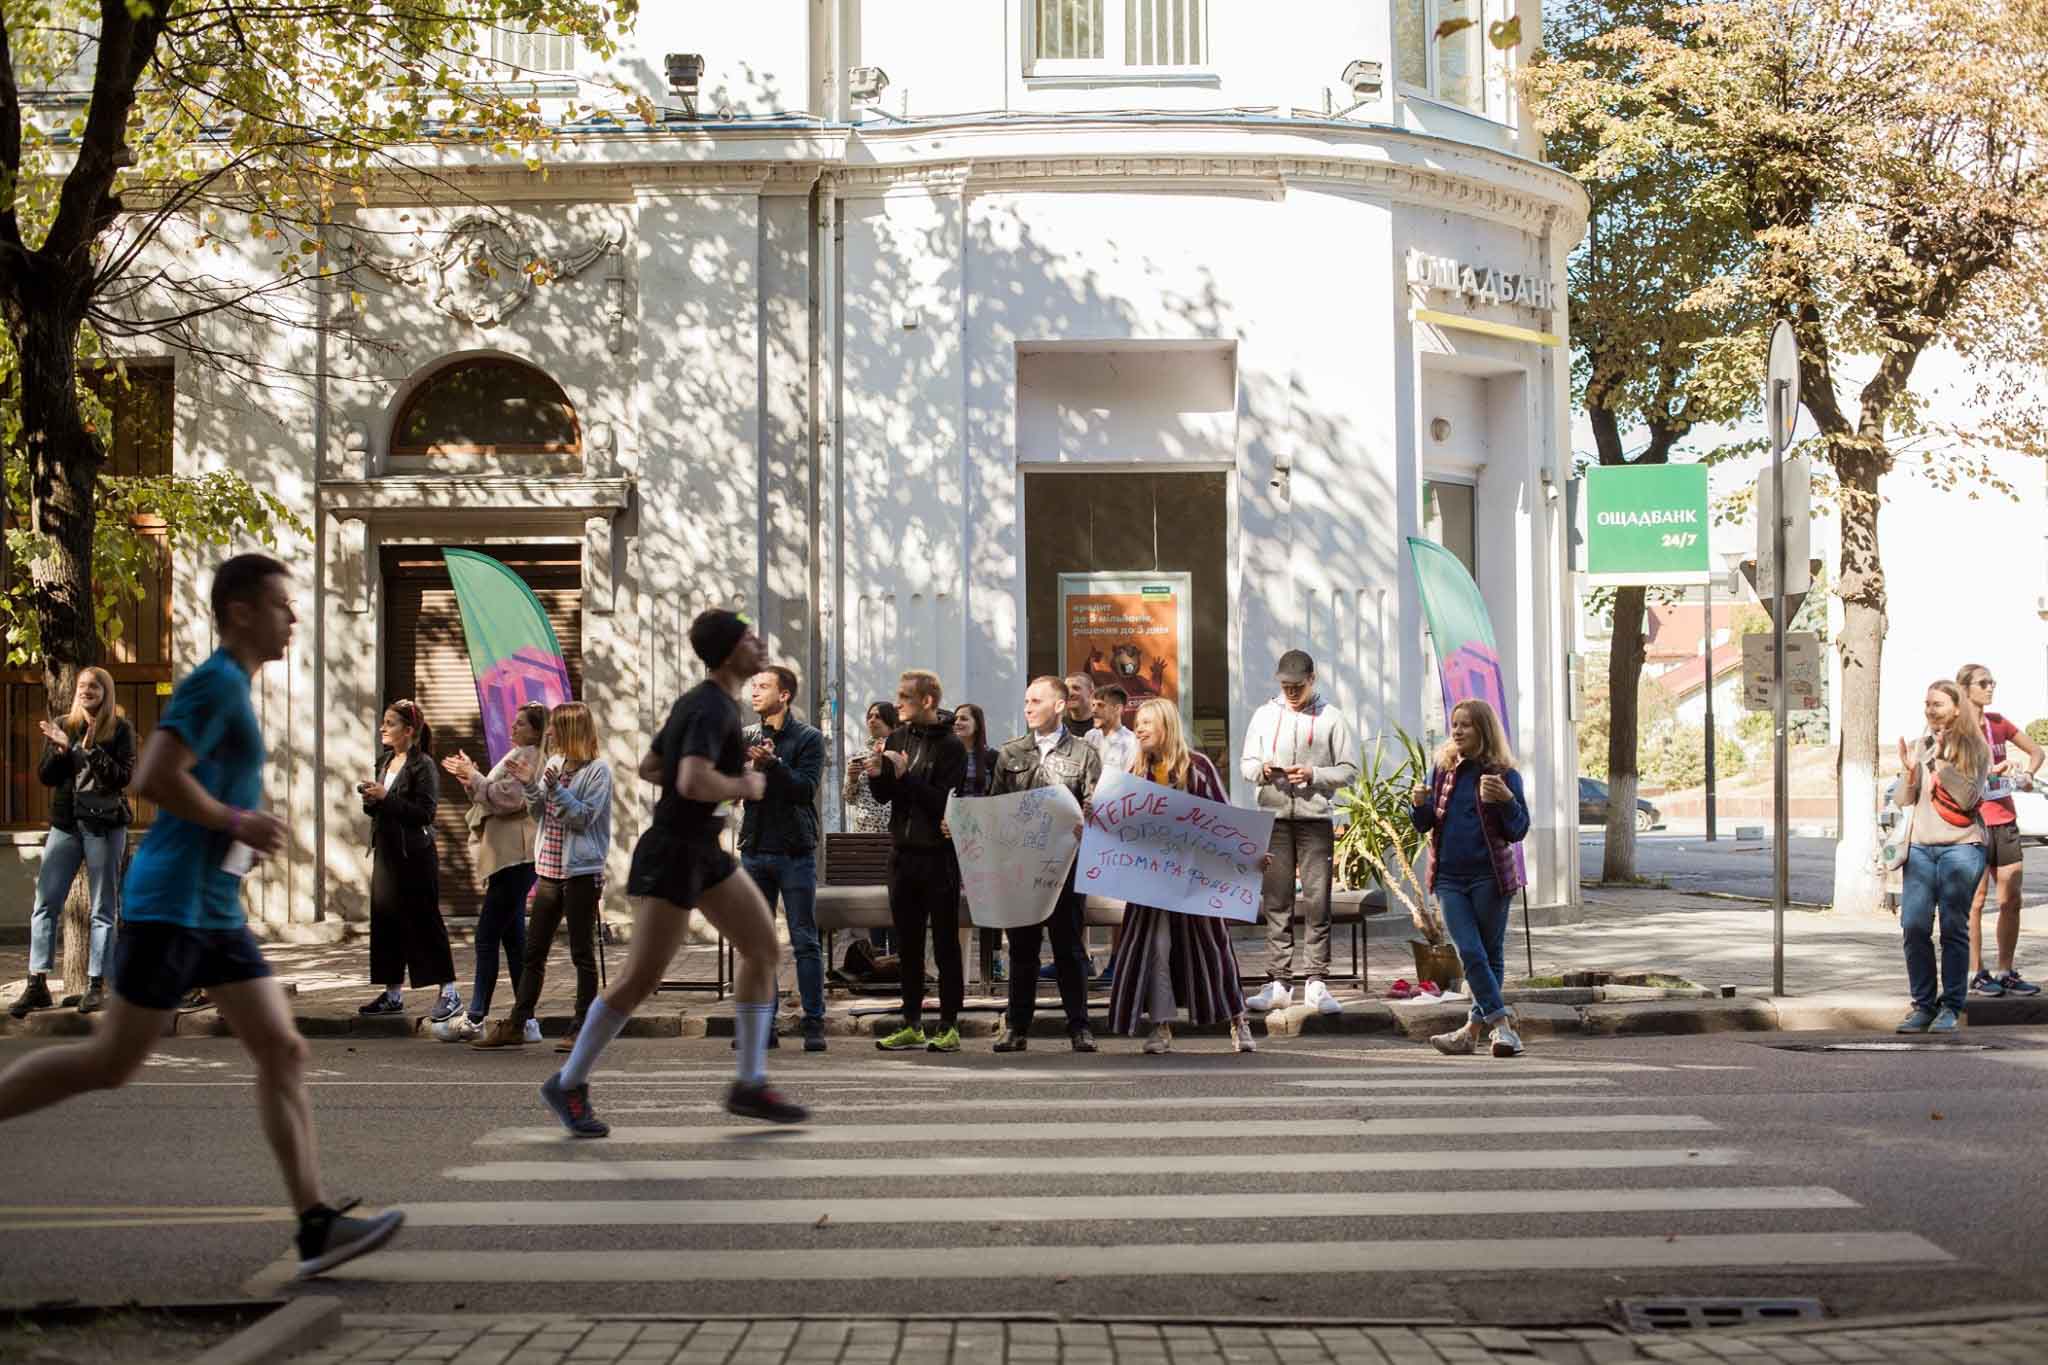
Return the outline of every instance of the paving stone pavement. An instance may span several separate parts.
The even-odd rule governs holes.
[[[1822,1324],[1792,1329],[1734,1329],[1632,1338],[1601,1328],[1510,1329],[1456,1325],[1276,1325],[974,1319],[677,1320],[450,1317],[347,1317],[339,1333],[316,1349],[291,1357],[291,1365],[694,1365],[1614,1365],[1642,1361],[1698,1362],[1702,1365],[1919,1365],[1944,1361],[2035,1365],[2048,1342],[2048,1314],[1987,1320]]]

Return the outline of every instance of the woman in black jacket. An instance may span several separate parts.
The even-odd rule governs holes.
[[[414,701],[400,699],[383,712],[376,780],[357,784],[365,813],[372,818],[371,977],[384,990],[358,1012],[364,1015],[402,1014],[402,987],[408,974],[415,989],[430,983],[438,988],[437,1002],[429,1018],[438,1024],[461,1009],[448,937],[440,910],[437,848],[433,828],[439,781],[432,759],[432,733]]]
[[[132,777],[137,748],[134,731],[115,702],[112,678],[104,669],[89,666],[79,672],[72,708],[60,726],[44,718],[39,725],[46,742],[39,769],[40,780],[51,789],[50,818],[31,921],[29,975],[26,987],[9,1011],[16,1019],[54,1003],[45,980],[54,965],[57,924],[82,860],[87,868],[91,906],[88,983],[77,1004],[82,1014],[104,1007],[104,972],[118,921],[120,884],[132,811],[124,793]]]

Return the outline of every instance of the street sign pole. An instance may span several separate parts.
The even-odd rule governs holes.
[[[1705,586],[1705,592],[1702,651],[1703,661],[1705,708],[1704,728],[1705,804],[1705,838],[1707,842],[1717,842],[1716,799],[1716,782],[1713,649],[1713,579],[1710,573]]]
[[[1772,633],[1774,745],[1774,835],[1773,994],[1781,998],[1785,992],[1784,959],[1784,921],[1789,895],[1789,766],[1785,636],[1787,628],[1787,506],[1784,483],[1784,455],[1794,433],[1799,399],[1799,375],[1796,337],[1790,324],[1782,319],[1774,326],[1768,351],[1766,409],[1771,426],[1772,467],[1771,583],[1775,600],[1771,603]]]
[[[1789,789],[1785,644],[1786,623],[1782,590],[1785,579],[1786,539],[1784,521],[1783,457],[1785,448],[1783,414],[1789,386],[1782,380],[1772,381],[1773,464],[1772,469],[1775,510],[1779,511],[1772,532],[1776,584],[1780,591],[1772,615],[1774,750],[1774,866],[1773,995],[1784,996],[1784,920],[1788,898]]]

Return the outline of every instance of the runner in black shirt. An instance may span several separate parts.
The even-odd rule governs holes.
[[[736,694],[763,665],[765,648],[744,615],[715,609],[699,615],[691,626],[689,641],[711,675],[677,701],[638,774],[662,786],[652,822],[635,847],[627,888],[636,918],[627,964],[589,1011],[567,1064],[541,1087],[542,1097],[573,1136],[598,1138],[610,1132],[589,1105],[588,1076],[599,1054],[657,985],[684,936],[690,908],[698,909],[731,943],[740,959],[735,982],[738,1075],[724,1102],[733,1114],[789,1124],[807,1119],[807,1109],[787,1100],[765,1082],[765,1049],[774,1014],[774,974],[779,952],[771,914],[759,890],[720,845],[722,803],[763,797],[764,774],[746,769]]]

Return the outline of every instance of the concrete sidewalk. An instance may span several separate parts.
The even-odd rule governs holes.
[[[396,1361],[433,1361],[456,1365],[901,1365],[1540,1365],[1612,1365],[1642,1361],[1743,1362],[1747,1365],[1826,1365],[1834,1361],[1910,1365],[1931,1361],[2033,1362],[2048,1326],[2043,1310],[2022,1308],[1999,1316],[1926,1314],[1892,1319],[1631,1336],[1603,1327],[1508,1328],[1432,1323],[1267,1324],[998,1318],[711,1320],[539,1317],[509,1319],[479,1315],[412,1317],[348,1316],[323,1344],[288,1358],[295,1365],[381,1365]]]
[[[1511,986],[1532,975],[1538,982],[1593,973],[1597,984],[1511,992],[1533,1032],[1693,1032],[1714,1029],[1868,1029],[1888,1027],[1907,1006],[1897,924],[1891,916],[1858,917],[1800,911],[1786,914],[1786,999],[1768,1000],[1772,977],[1771,913],[1755,903],[1650,890],[1587,888],[1575,923],[1538,925],[1525,937],[1517,907],[1506,947]],[[279,976],[292,986],[300,1028],[310,1036],[423,1037],[430,994],[408,991],[406,1016],[360,1019],[355,1010],[375,992],[366,977],[367,942],[358,937],[331,944],[275,944],[266,949]],[[1298,1005],[1263,1021],[1271,1034],[1440,1030],[1455,1011],[1431,1002],[1388,1004],[1387,993],[1398,979],[1415,977],[1412,950],[1382,925],[1364,942],[1370,992],[1355,982],[1332,981],[1345,1013],[1319,1016]],[[634,1036],[698,1036],[730,1032],[731,1000],[707,990],[659,994],[629,1029]],[[828,1034],[862,1036],[893,1025],[892,989],[865,994],[829,993]],[[557,941],[538,1013],[549,1036],[565,1034],[571,1025],[574,980],[564,941]],[[1974,1023],[2048,1022],[2048,995],[2030,1000],[1971,1000]],[[58,1008],[15,1021],[0,1013],[0,1033],[82,1034],[91,1020]],[[984,1034],[994,1030],[1004,988],[971,982],[965,1033]],[[671,978],[710,983],[716,976],[716,948],[692,943],[672,964]],[[1235,926],[1233,936],[1247,981],[1258,980],[1264,953],[1257,926]],[[4,1000],[11,1002],[27,966],[25,948],[0,948]],[[1705,988],[1705,992],[1597,983],[1601,974],[1627,979],[1672,977]],[[180,1014],[176,1032],[205,1035],[222,1029],[212,1010]],[[794,970],[784,946],[782,1026],[795,1024]],[[455,954],[460,990],[469,997],[474,948],[460,941]],[[1333,971],[1350,971],[1350,932],[1333,932]],[[513,987],[501,974],[493,1000],[494,1015],[510,1009]],[[1057,1008],[1040,1010],[1039,1026],[1058,1033]],[[621,963],[626,948],[614,942],[606,951],[610,963]],[[1709,999],[1725,984],[1736,988],[1734,1000]],[[1051,1005],[1055,988],[1046,981],[1040,998]],[[1106,947],[1097,945],[1095,967],[1106,965]],[[1106,1011],[1106,991],[1095,992],[1096,1009]]]

